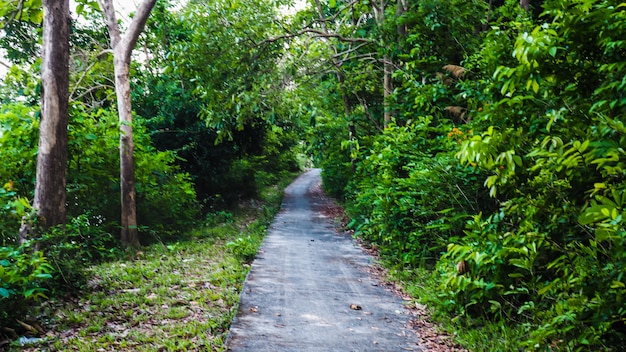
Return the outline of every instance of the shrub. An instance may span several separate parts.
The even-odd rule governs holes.
[[[68,167],[68,214],[75,216],[82,214],[94,214],[98,219],[100,226],[105,225],[108,232],[116,231],[120,211],[119,188],[119,133],[117,117],[113,111],[105,110],[88,111],[82,104],[73,104],[72,109],[72,120],[70,124],[70,141]],[[176,153],[171,151],[157,151],[152,146],[147,132],[139,117],[134,127],[135,159],[135,176],[137,195],[137,215],[141,230],[145,233],[155,235],[171,235],[180,233],[197,219],[199,208],[190,176],[178,170]]]
[[[52,270],[53,280],[48,282],[49,288],[66,292],[81,289],[87,278],[84,269],[91,265],[99,262],[116,258],[121,251],[117,240],[111,233],[107,232],[99,216],[93,216],[89,214],[83,214],[73,218],[64,226],[58,226],[50,229],[40,237],[32,241],[45,255]]]
[[[0,326],[8,326],[8,324],[13,324],[12,317],[27,307],[27,302],[43,298],[47,298],[45,294],[46,290],[45,286],[52,277],[53,268],[47,261],[40,250],[33,252],[29,245],[17,247],[0,247]]]
[[[432,127],[429,119],[424,119],[419,123],[403,127],[391,126],[375,138],[368,155],[358,166],[354,182],[348,187],[351,201],[349,209],[357,235],[380,246],[383,254],[389,255],[392,261],[413,267],[425,262],[432,263],[450,240],[462,234],[465,215],[472,211],[477,211],[481,202],[477,172],[472,168],[461,167],[449,151],[443,151],[443,146],[450,146],[462,132],[455,128],[455,135],[447,134],[446,126]]]

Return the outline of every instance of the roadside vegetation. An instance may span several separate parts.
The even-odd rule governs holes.
[[[471,350],[508,351],[514,350],[617,351],[626,346],[625,209],[626,200],[624,75],[626,66],[623,36],[626,27],[624,5],[617,1],[427,1],[412,1],[401,17],[394,9],[386,12],[385,24],[368,32],[357,25],[353,30],[389,44],[375,54],[396,64],[392,80],[394,89],[388,98],[378,88],[375,100],[368,99],[371,86],[362,82],[383,84],[384,69],[380,63],[377,82],[368,77],[367,59],[344,62],[346,84],[335,95],[334,105],[317,101],[316,129],[312,134],[318,165],[322,166],[326,189],[345,201],[354,234],[374,246],[403,286],[431,308],[433,315],[456,335],[459,342]],[[338,5],[324,16],[342,16],[350,11]],[[391,112],[393,119],[384,120],[385,112]]]
[[[140,318],[121,317],[108,328],[116,342],[137,343],[117,328],[131,324],[153,326],[156,334],[167,331],[156,320],[175,322],[215,308],[232,315],[232,293],[226,282],[244,277],[245,268],[227,270],[231,255],[250,261],[259,240],[254,233],[226,235],[229,229],[243,230],[237,208],[310,161],[322,169],[325,189],[345,204],[353,233],[378,252],[392,274],[471,350],[620,350],[626,343],[626,226],[626,97],[626,6],[614,0],[310,0],[295,11],[291,0],[141,1],[143,27],[121,18],[119,30],[138,34],[126,82],[115,82],[115,20],[105,21],[102,12],[112,15],[110,0],[78,0],[68,40],[41,35],[53,24],[68,24],[50,20],[42,10],[45,1],[0,1],[0,46],[5,54],[0,65],[6,72],[0,86],[0,318],[0,344],[12,343],[16,337],[42,336],[48,330],[30,308],[60,309],[62,298],[74,295],[76,303],[101,311],[104,292],[133,304],[113,303],[117,314],[139,313]],[[77,334],[70,326],[84,326],[83,334],[106,326],[103,318],[89,316],[81,309],[65,322],[50,315],[50,322]],[[42,58],[42,48],[69,48],[69,61],[52,71]],[[41,123],[49,117],[39,102],[53,93],[67,112],[57,114],[58,124]],[[223,340],[224,320],[201,321],[212,325],[200,343]],[[193,269],[203,260],[190,238],[217,256],[206,260],[210,274]],[[135,160],[120,164],[120,145],[127,149],[132,126]],[[52,72],[59,73],[59,84],[69,84],[67,97],[47,84]],[[118,99],[115,85],[130,84],[130,98]],[[206,304],[212,293],[197,290],[201,282],[220,296]],[[131,104],[133,113],[118,114],[117,107]],[[183,295],[200,306],[176,303]],[[158,304],[169,307],[162,313],[150,315]],[[188,271],[191,276],[178,279],[175,272]],[[157,345],[158,338],[137,336]],[[52,172],[36,165],[57,165]],[[184,295],[164,286],[180,286]],[[223,243],[229,255],[218,254]],[[40,331],[27,316],[42,324]],[[57,153],[46,153],[54,143]],[[168,298],[152,297],[169,292]]]
[[[6,329],[13,337],[8,349],[18,351],[62,350],[83,351],[116,350],[151,351],[158,350],[186,350],[223,351],[231,322],[237,311],[237,304],[244,280],[268,226],[280,206],[284,187],[293,180],[293,175],[285,175],[278,185],[264,187],[258,198],[248,200],[231,212],[224,211],[208,214],[203,224],[174,240],[153,243],[138,250],[117,250],[113,257],[103,263],[84,266],[84,284],[76,294],[63,295],[32,306],[29,313],[21,317],[18,331]]]

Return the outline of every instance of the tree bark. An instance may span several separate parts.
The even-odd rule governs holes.
[[[529,9],[529,4],[530,0],[520,0],[520,7],[526,11],[530,10]]]
[[[121,229],[120,240],[124,245],[132,247],[139,247],[140,245],[138,233],[136,211],[136,191],[134,173],[134,148],[132,122],[132,109],[130,93],[130,77],[129,70],[130,63],[126,61],[114,52],[114,68],[117,102],[120,125],[120,178],[121,200]]]
[[[392,115],[392,111],[390,102],[390,98],[393,91],[392,78],[392,67],[389,56],[385,54],[384,59],[383,86],[383,91],[384,121],[384,128],[387,128],[391,121]]]
[[[68,139],[69,61],[69,33],[70,23],[69,0],[43,0],[43,30],[41,76],[42,92],[41,105],[40,132],[38,148],[35,191],[33,206],[37,210],[38,223],[44,230],[66,222],[66,178]],[[29,239],[33,230],[31,222],[25,219],[20,230],[20,241],[23,242]]]
[[[136,193],[134,173],[134,149],[132,123],[132,104],[130,92],[130,70],[131,54],[142,31],[149,15],[157,0],[144,0],[138,9],[126,33],[123,37],[120,32],[112,0],[98,0],[104,16],[109,33],[114,57],[114,69],[117,103],[120,125],[120,177],[121,199],[121,229],[120,240],[125,246],[136,247],[140,246],[137,226],[136,207]]]
[[[396,19],[400,19],[408,9],[407,8],[406,0],[397,0],[396,9]],[[406,37],[407,33],[407,28],[406,24],[398,24],[397,26],[398,40],[400,42],[402,38]]]
[[[384,128],[387,128],[392,119],[392,113],[389,100],[393,90],[392,81],[392,73],[393,69],[390,56],[387,54],[383,54],[383,106],[384,110],[383,121]],[[385,12],[386,0],[380,0],[377,2],[372,2],[375,20],[380,28],[384,25],[385,19]]]

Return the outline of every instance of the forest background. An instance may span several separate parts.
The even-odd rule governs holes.
[[[142,245],[179,239],[190,228],[255,196],[261,188],[304,165],[307,154],[323,171],[325,189],[345,204],[353,233],[378,250],[393,275],[453,328],[471,332],[461,341],[471,349],[617,350],[626,343],[625,174],[626,3],[605,0],[483,1],[396,0],[310,1],[305,9],[285,16],[289,1],[189,1],[183,6],[158,0],[139,39],[131,69],[138,228]],[[4,20],[1,44],[11,65],[0,87],[0,181],[4,185],[0,191],[0,306],[4,325],[17,314],[9,309],[83,284],[80,268],[123,252],[119,245],[119,133],[109,36],[97,2],[80,1],[72,22],[71,43],[67,184],[67,223],[21,246],[17,236],[22,218],[32,212],[39,120],[41,28],[40,0],[6,2],[0,10]],[[8,10],[10,4],[23,6],[19,16]]]

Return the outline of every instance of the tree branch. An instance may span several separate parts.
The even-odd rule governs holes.
[[[122,41],[124,43],[123,52],[124,58],[129,61],[132,51],[135,46],[139,36],[142,32],[144,28],[148,18],[154,6],[155,6],[156,0],[144,0],[138,8]],[[109,1],[111,0],[104,0]]]
[[[70,96],[70,101],[78,101],[78,100],[96,90],[101,89],[106,89],[106,88],[110,89],[114,89],[114,86],[102,84],[98,84],[87,89],[86,90],[75,97]],[[72,93],[72,95],[76,92],[76,88]]]
[[[340,41],[349,42],[369,43],[373,43],[374,41],[370,39],[366,38],[351,38],[345,37],[339,34],[333,33],[327,33],[323,32],[323,31],[310,29],[306,32],[317,34],[313,37],[330,38],[336,38],[340,40]]]
[[[320,38],[336,38],[341,41],[345,42],[368,43],[373,43],[374,41],[370,39],[366,38],[353,38],[345,37],[339,34],[333,33],[328,33],[320,30],[307,28],[297,32],[270,38],[265,39],[255,44],[258,46],[268,43],[271,43],[276,41],[285,39],[289,39],[300,36],[304,34],[310,33],[315,34],[311,37]]]
[[[12,66],[1,60],[0,61],[0,65],[1,65],[9,69],[13,68],[12,67]]]
[[[375,128],[381,132],[383,132],[383,130],[378,122],[372,116],[368,106],[366,100],[360,97],[359,93],[354,93],[357,99],[363,107],[365,112],[365,114],[372,123],[373,123]]]
[[[341,13],[347,9],[352,7],[360,1],[361,0],[353,0],[353,1],[345,5],[341,8],[333,15],[327,18],[321,18],[315,21],[318,22],[330,22],[335,20]]]
[[[117,46],[121,39],[121,37],[116,15],[112,0],[98,0],[99,5],[104,16],[106,24],[111,40],[111,47],[114,48]]]
[[[4,28],[6,26],[12,22],[17,18],[18,20],[21,19],[21,15],[23,10],[24,0],[20,0],[17,5],[15,11],[11,11],[10,15],[6,21],[0,22],[0,29]]]
[[[342,56],[346,57],[346,56],[352,52],[356,51],[369,43],[362,43],[360,44],[347,50],[333,55],[333,58],[338,58]]]
[[[71,98],[78,89],[82,81],[93,67],[96,63],[97,62],[93,62],[84,70],[81,76],[77,81],[75,84],[74,88],[70,94]],[[111,50],[104,50],[102,51],[96,55],[96,59],[103,55],[109,53],[111,53]]]

